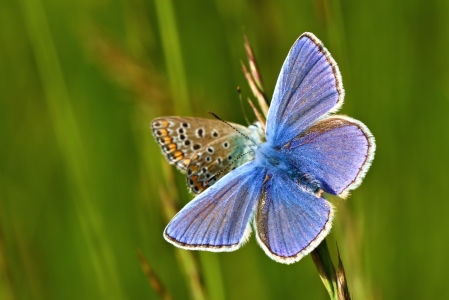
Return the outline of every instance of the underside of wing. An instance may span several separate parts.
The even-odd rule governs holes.
[[[161,117],[153,120],[151,124],[154,136],[161,148],[162,152],[170,164],[174,164],[181,172],[186,173],[187,168],[191,161],[191,156],[206,149],[208,144],[218,139],[229,135],[233,135],[237,134],[235,130],[221,121],[212,119],[193,118],[185,117]],[[248,128],[237,124],[229,123],[244,134],[251,134]]]
[[[194,155],[191,158],[190,164],[188,165],[186,175],[187,183],[192,192],[198,195],[232,170],[244,164],[249,161],[253,160],[254,156],[254,151],[251,150],[249,141],[236,132],[235,132],[209,143],[205,148]]]

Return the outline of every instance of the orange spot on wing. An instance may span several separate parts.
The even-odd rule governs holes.
[[[177,145],[174,143],[173,143],[166,145],[162,146],[163,151],[168,154],[176,150],[177,150]]]
[[[155,134],[158,136],[168,136],[168,130],[163,128],[162,129],[158,129],[154,130]]]
[[[153,128],[165,128],[169,127],[169,122],[165,120],[161,119],[158,119],[152,123]]]
[[[172,138],[168,137],[169,136],[166,136],[158,138],[158,142],[162,145],[164,145],[171,144],[172,142]]]
[[[170,161],[175,162],[176,162],[183,158],[184,156],[183,152],[179,150],[176,151],[172,153],[171,153],[167,156]]]

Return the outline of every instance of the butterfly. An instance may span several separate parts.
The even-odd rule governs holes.
[[[162,117],[152,121],[153,133],[168,161],[186,174],[187,184],[197,196],[176,214],[164,230],[164,239],[178,247],[191,250],[203,250],[215,252],[233,251],[241,247],[249,238],[253,226],[257,242],[268,256],[278,262],[288,264],[296,262],[316,248],[330,231],[334,215],[334,206],[323,197],[323,193],[347,197],[349,191],[359,186],[374,158],[375,140],[368,128],[361,122],[346,116],[333,114],[343,105],[344,91],[338,66],[320,40],[311,33],[304,33],[296,41],[290,50],[282,67],[268,112],[265,135],[260,124],[256,123],[247,127],[215,120],[179,117]]]

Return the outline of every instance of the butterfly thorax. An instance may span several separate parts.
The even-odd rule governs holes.
[[[281,172],[286,173],[291,176],[292,175],[296,177],[296,173],[300,171],[287,160],[282,152],[275,149],[269,142],[265,142],[260,144],[257,148],[255,152],[255,162],[259,165],[264,167],[273,172]]]
[[[295,165],[288,160],[280,148],[279,151],[268,142],[264,142],[258,146],[255,152],[255,161],[258,165],[266,168],[269,174],[274,174],[287,175],[291,179],[295,181],[302,187],[306,190],[313,193],[318,193],[320,190],[320,186],[318,181],[314,179],[311,175],[306,172],[302,170],[296,165]]]

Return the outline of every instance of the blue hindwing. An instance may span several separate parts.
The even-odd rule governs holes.
[[[331,228],[333,215],[333,207],[329,202],[322,198],[299,187],[297,183],[281,173],[268,174],[268,179],[264,185],[264,192],[262,198],[259,202],[256,210],[255,221],[256,235],[259,243],[269,257],[278,262],[289,264],[298,261],[313,250],[325,237],[329,232]]]

